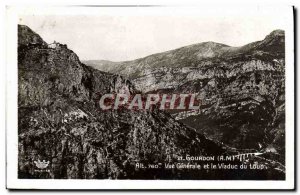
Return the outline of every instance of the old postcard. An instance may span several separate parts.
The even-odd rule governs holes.
[[[294,189],[294,55],[293,6],[210,7],[188,6],[121,6],[93,6],[35,7],[7,6],[7,187],[13,189]]]

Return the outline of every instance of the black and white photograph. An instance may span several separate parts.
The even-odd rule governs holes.
[[[13,7],[7,7],[9,37],[7,47],[8,55],[7,100],[7,178],[8,188],[19,189],[190,189],[294,189],[294,57],[293,6],[201,7],[144,6],[44,7],[37,9],[33,7]],[[238,183],[246,180],[250,183]]]

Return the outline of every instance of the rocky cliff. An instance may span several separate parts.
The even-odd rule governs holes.
[[[150,163],[163,162],[171,156],[171,160],[176,158],[176,156],[188,153],[195,154],[220,154],[224,151],[221,147],[208,140],[203,136],[177,122],[171,117],[161,112],[130,112],[122,110],[114,111],[102,111],[98,109],[96,100],[98,93],[113,93],[125,88],[132,92],[134,88],[129,81],[119,76],[102,72],[86,66],[80,62],[76,54],[63,45],[57,43],[55,47],[49,47],[40,37],[25,26],[19,26],[18,62],[19,80],[18,98],[19,114],[19,178],[84,178],[88,179],[97,178],[143,178],[147,179],[180,177],[179,173],[151,171],[135,168],[136,163]],[[34,161],[49,162],[49,172],[38,171]]]
[[[233,147],[242,149],[251,148],[260,151],[273,151],[280,160],[284,163],[285,137],[285,88],[284,84],[285,66],[285,42],[284,31],[276,30],[266,36],[264,40],[251,43],[241,47],[232,47],[222,44],[211,42],[200,43],[153,55],[132,61],[114,63],[102,61],[102,63],[93,62],[88,64],[98,69],[125,76],[132,80],[138,90],[148,93],[196,93],[202,105],[200,111],[180,112],[172,112],[173,116],[178,120],[213,139]]]
[[[19,178],[94,179],[231,179],[284,179],[284,167],[278,170],[278,164],[267,161],[262,158],[255,158],[251,160],[262,162],[269,169],[252,171],[234,172],[225,170],[219,171],[172,170],[161,168],[151,169],[137,168],[136,164],[141,162],[145,165],[178,161],[179,157],[188,154],[192,156],[207,155],[213,156],[225,154],[231,155],[229,149],[219,143],[215,143],[193,129],[177,121],[169,114],[155,109],[151,111],[131,111],[127,110],[107,111],[99,110],[97,101],[99,94],[110,93],[117,93],[124,88],[131,93],[135,92],[135,88],[130,81],[120,76],[96,70],[81,63],[77,55],[65,45],[58,43],[49,45],[42,40],[40,36],[35,33],[26,26],[18,25],[18,117],[19,139],[19,153],[18,168]]]

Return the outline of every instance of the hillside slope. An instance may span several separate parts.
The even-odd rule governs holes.
[[[280,160],[284,163],[285,137],[285,43],[284,30],[274,30],[262,40],[239,47],[231,47],[220,43],[206,42],[192,45],[161,53],[155,54],[132,61],[105,64],[104,62],[100,65],[94,60],[92,66],[98,69],[125,76],[130,79],[137,89],[146,93],[196,93],[199,100],[202,104],[200,111],[182,112],[171,112],[176,119],[206,135],[213,139],[237,148],[250,148],[265,151],[273,150]]]
[[[80,62],[76,54],[64,45],[57,43],[55,47],[50,46],[26,26],[18,25],[18,76],[19,80],[18,91],[19,162],[18,167],[19,178],[66,179],[171,179],[284,179],[284,168],[278,169],[278,163],[272,162],[259,158],[252,161],[260,161],[267,166],[267,170],[246,171],[242,172],[222,171],[173,170],[161,168],[157,169],[138,169],[135,163],[143,163],[147,165],[153,163],[176,162],[180,156],[190,155],[194,156],[205,155],[215,155],[228,154],[227,149],[222,144],[217,144],[179,122],[168,114],[155,109],[151,111],[133,111],[127,110],[103,111],[98,108],[99,93],[117,93],[124,89],[134,94],[135,89],[131,82],[120,76],[99,71],[87,66]],[[49,162],[47,169],[42,169],[37,166],[37,162]]]
[[[27,26],[19,26],[19,43],[18,47],[19,59],[18,65],[19,75],[19,95],[18,99],[19,115],[19,178],[84,178],[88,179],[97,178],[143,178],[147,179],[160,178],[180,178],[180,173],[152,171],[134,168],[137,162],[146,163],[164,162],[171,155],[173,160],[178,156],[185,154],[219,154],[225,152],[221,147],[192,130],[175,121],[172,117],[158,111],[151,112],[139,111],[131,112],[126,110],[110,111],[101,111],[97,106],[97,92],[106,93],[117,92],[121,89],[127,88],[131,92],[135,90],[128,80],[118,76],[95,70],[82,64],[75,53],[68,49],[65,45],[57,44],[57,48],[51,48],[34,33]],[[34,161],[45,160],[50,162],[49,172],[36,172]]]

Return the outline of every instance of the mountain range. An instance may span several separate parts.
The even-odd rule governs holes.
[[[217,112],[221,105],[229,106],[221,100],[217,105],[214,100],[206,105],[207,110],[205,114],[193,115],[198,122],[204,116],[205,129],[196,128],[189,122],[183,122],[191,116],[175,119],[179,113],[169,113],[158,109],[134,111],[126,110],[114,110],[104,111],[99,109],[97,100],[100,93],[117,93],[124,88],[132,94],[141,91],[145,92],[170,89],[175,90],[189,90],[183,84],[193,88],[198,86],[200,94],[206,93],[203,97],[213,98],[218,89],[227,90],[236,82],[248,83],[248,78],[253,78],[252,73],[240,75],[240,70],[244,70],[244,66],[252,68],[251,62],[249,67],[240,63],[237,50],[229,52],[236,53],[237,58],[232,58],[236,63],[226,69],[227,64],[223,64],[217,67],[208,60],[220,55],[224,56],[228,54],[227,46],[211,43],[200,44],[203,50],[194,57],[185,54],[174,59],[184,60],[183,55],[191,60],[195,58],[206,59],[195,62],[195,68],[190,71],[182,71],[185,65],[173,68],[171,64],[167,67],[162,67],[164,55],[175,55],[174,51],[170,53],[160,54],[134,61],[139,64],[134,71],[130,62],[122,63],[125,72],[121,72],[120,68],[111,64],[111,69],[99,70],[86,65],[80,61],[77,55],[65,45],[59,43],[49,44],[27,26],[18,25],[18,154],[18,177],[24,179],[173,179],[285,179],[284,165],[275,152],[267,151],[261,156],[251,158],[251,163],[262,163],[268,169],[235,171],[229,170],[196,170],[166,169],[162,167],[155,169],[137,168],[137,163],[148,165],[160,163],[175,163],[184,155],[200,156],[237,155],[239,150],[221,142],[205,136],[205,130],[213,129],[217,133],[222,131],[223,126],[234,124],[228,119],[240,116],[241,120],[235,120],[236,124],[246,135],[259,127],[261,134],[252,136],[256,137],[271,132],[281,140],[280,130],[284,130],[284,126],[279,128],[278,124],[284,125],[278,116],[281,100],[284,95],[280,88],[272,93],[272,99],[266,96],[257,107],[251,103],[241,109],[237,107],[221,109],[223,112]],[[179,80],[179,84],[171,85],[171,80],[190,73],[193,75],[190,80]],[[219,82],[219,75],[228,73],[229,69],[234,67],[233,78],[222,78],[226,81]],[[198,78],[203,74],[195,75],[196,71],[206,71],[205,78]],[[263,50],[270,59],[275,59],[271,51]],[[263,76],[260,83],[266,81],[269,74],[256,73]],[[277,55],[278,67],[282,67],[283,59]],[[160,79],[162,74],[169,74],[165,81]],[[50,162],[37,167],[36,162]],[[261,48],[262,43],[256,43],[254,47]],[[252,53],[250,46],[246,46],[245,50]],[[268,45],[275,41],[270,36]],[[280,36],[280,32],[274,32],[274,37]],[[182,48],[176,52],[185,52]],[[145,73],[142,67],[148,67]],[[223,73],[217,73],[223,68]],[[156,65],[152,67],[154,60]],[[242,163],[250,163],[249,160]],[[243,162],[233,161],[239,164]],[[250,139],[245,136],[244,140]],[[192,46],[190,50],[195,51]]]
[[[202,104],[200,111],[194,111],[170,112],[177,120],[214,140],[236,148],[250,148],[260,150],[271,150],[275,152],[280,160],[284,163],[285,149],[285,37],[283,30],[274,30],[262,40],[239,47],[232,47],[220,43],[206,42],[195,44],[169,51],[152,55],[131,61],[117,62],[91,60],[83,62],[97,69],[108,72],[121,75],[131,80],[137,89],[145,93],[196,93]]]

